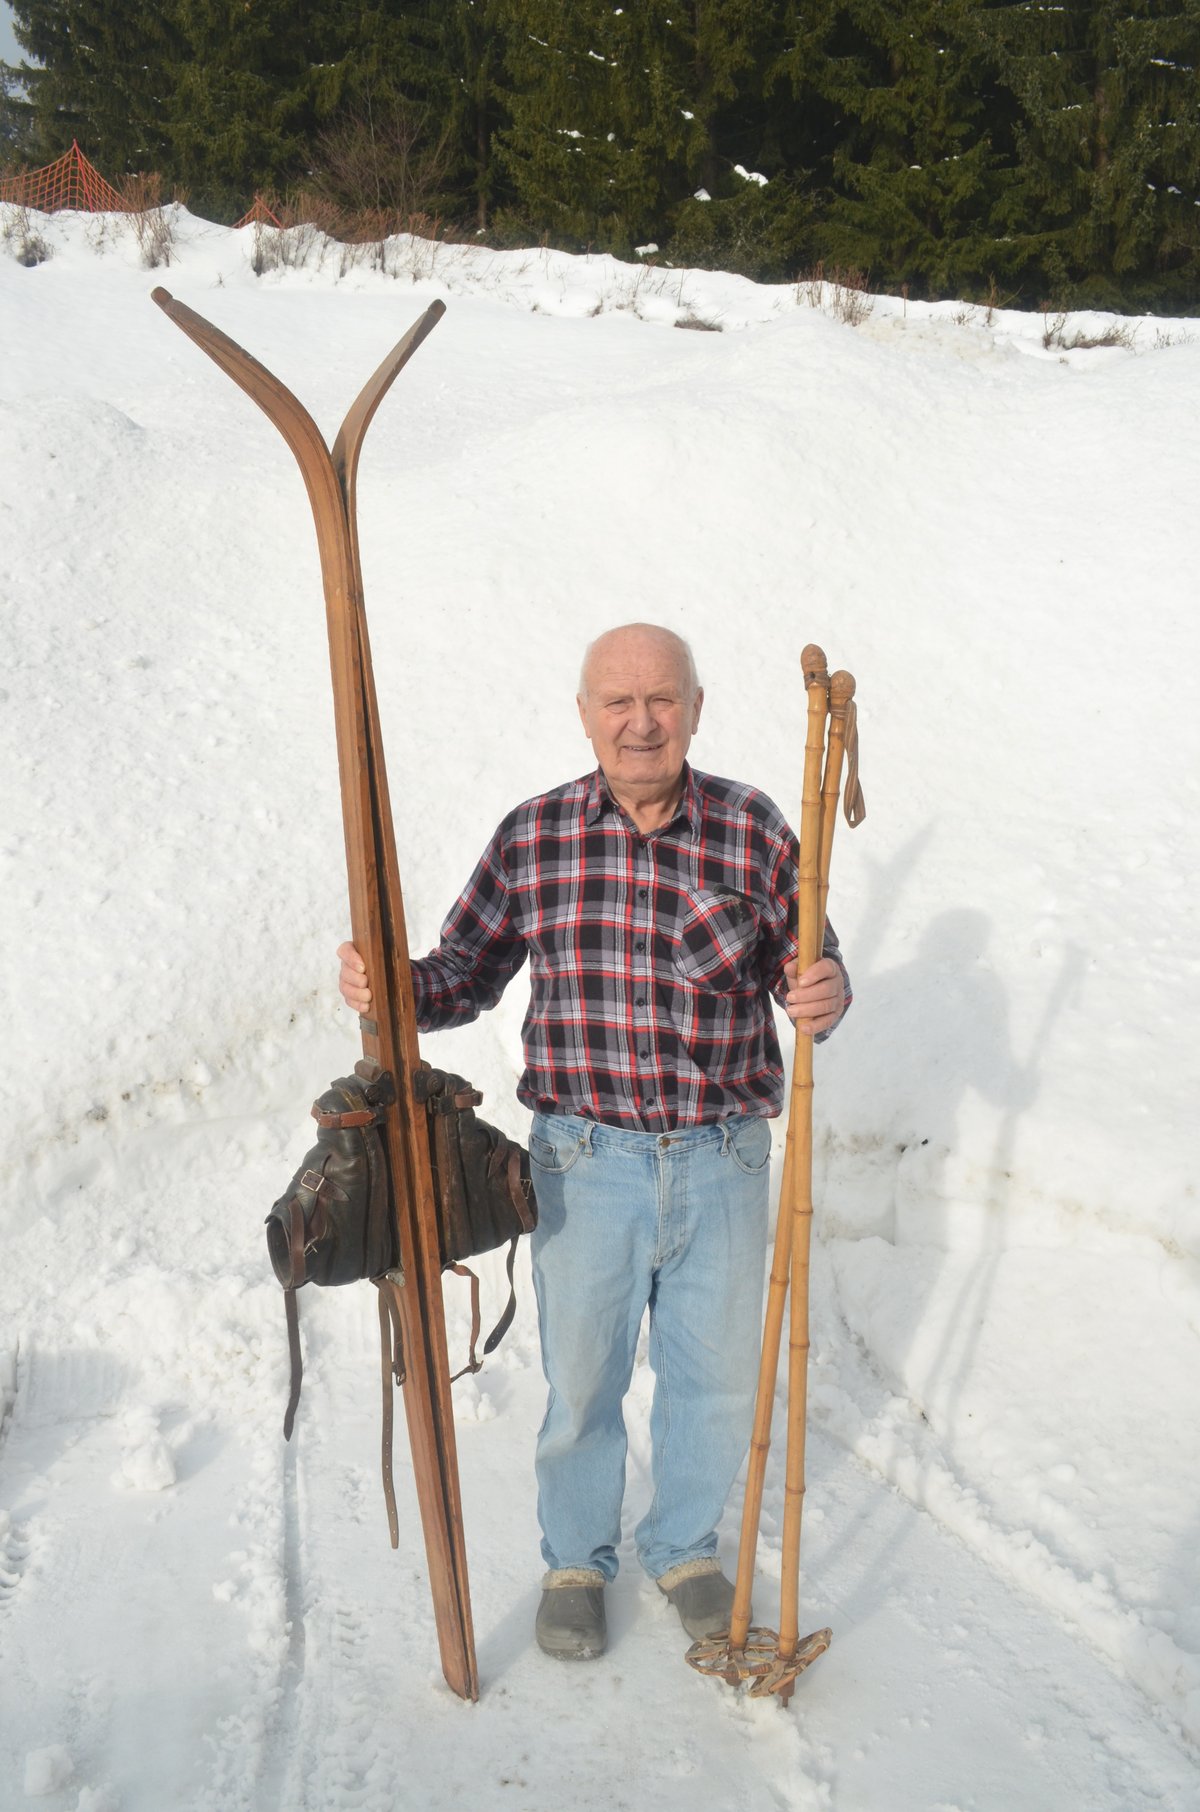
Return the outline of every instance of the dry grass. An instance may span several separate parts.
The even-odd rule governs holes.
[[[796,283],[796,303],[818,309],[846,325],[856,327],[867,321],[874,309],[874,300],[870,293],[868,274],[854,267],[826,266],[822,260],[810,271],[801,274]]]
[[[1051,314],[1049,306],[1044,303],[1040,311],[1043,318],[1042,344],[1045,349],[1066,351],[1113,347],[1117,347],[1132,351],[1136,349],[1137,324],[1125,322],[1114,322],[1094,333],[1083,330],[1068,331],[1069,316],[1064,310]]]
[[[336,258],[339,276],[364,265],[396,278],[410,276],[414,282],[432,276],[442,248],[459,243],[456,232],[440,219],[421,212],[407,213],[383,207],[349,209],[317,190],[298,190],[275,210],[281,227],[256,222],[251,263],[256,275],[284,266],[301,268],[313,263],[319,268],[330,258]]]

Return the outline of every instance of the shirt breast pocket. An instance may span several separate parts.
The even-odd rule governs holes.
[[[731,889],[688,889],[674,965],[685,979],[695,985],[719,992],[731,991],[747,982],[750,959],[759,939],[759,916],[750,898]]]

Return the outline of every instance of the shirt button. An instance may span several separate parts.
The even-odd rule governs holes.
[[[648,1050],[642,1050],[639,1054],[640,1060],[648,1060],[650,1054]]]
[[[639,997],[635,999],[635,1006],[640,1008],[645,1006],[645,997]]]
[[[638,897],[644,899],[648,896],[648,890],[645,888],[638,888]]]
[[[635,945],[635,950],[638,952],[644,952],[645,948],[645,941],[638,941]]]

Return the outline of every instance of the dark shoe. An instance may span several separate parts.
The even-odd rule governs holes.
[[[719,1560],[714,1558],[682,1563],[659,1578],[658,1585],[678,1613],[686,1633],[693,1640],[698,1640],[712,1633],[729,1628],[734,1598],[734,1586],[722,1573]]]
[[[535,1623],[536,1640],[543,1652],[556,1658],[585,1660],[600,1656],[605,1650],[607,1637],[604,1598],[604,1577],[599,1571],[588,1568],[572,1568],[549,1572],[544,1576],[542,1597]]]

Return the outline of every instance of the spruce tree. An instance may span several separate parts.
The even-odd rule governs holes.
[[[393,2],[365,11],[357,7],[324,5],[321,10],[326,43],[314,98],[323,127],[314,144],[312,162],[321,187],[336,186],[334,164],[340,164],[348,181],[353,179],[352,164],[376,168],[379,180],[357,195],[342,191],[337,198],[348,206],[400,206],[399,195],[418,196],[420,210],[484,228],[498,187],[491,140],[503,113],[504,40],[498,0],[410,0],[403,7]]]
[[[228,217],[242,209],[255,189],[282,189],[304,167],[306,151],[321,121],[313,92],[325,76],[317,13],[310,32],[303,14],[283,0],[170,0],[187,52],[170,71],[170,88],[164,107],[172,151],[172,175],[187,189],[199,207]]]
[[[758,167],[765,139],[765,88],[779,51],[785,5],[782,0],[636,0],[625,6],[582,0],[567,10],[548,0],[504,0],[512,91],[508,100],[511,124],[500,136],[500,153],[521,213],[574,243],[593,243],[624,252],[649,236],[663,238],[681,206],[700,189],[716,201],[737,196],[743,183],[736,165]]]
[[[994,218],[1047,300],[1140,306],[1156,297],[1190,307],[1200,301],[1200,57],[1200,0],[1069,0],[1051,10],[1005,4],[982,7],[977,27],[1009,105],[1007,167]]]
[[[27,128],[28,106],[18,72],[14,67],[0,63],[0,170],[18,166],[21,160],[22,138]]]
[[[20,122],[21,150],[31,163],[50,161],[62,154],[76,137],[89,157],[116,183],[126,174],[162,167],[169,154],[162,113],[167,68],[179,44],[167,11],[151,4],[110,5],[109,0],[13,0],[14,26],[18,41],[33,61],[21,75],[27,103],[11,109]]]
[[[627,249],[654,213],[654,185],[627,143],[617,137],[622,82],[646,94],[640,71],[622,65],[623,34],[620,17],[606,0],[580,0],[567,10],[548,0],[499,0],[507,45],[508,121],[497,136],[497,160],[512,197],[512,212],[526,229],[548,231],[555,242],[577,248],[590,243]]]
[[[780,62],[799,101],[813,95],[820,101],[821,139],[813,147],[824,200],[815,238],[825,259],[865,270],[880,287],[908,286],[915,294],[938,295],[978,286],[1006,264],[1005,247],[986,231],[996,165],[980,78],[983,56],[969,29],[974,0],[848,0],[794,21],[795,42]]]
[[[493,142],[497,131],[507,121],[506,9],[501,0],[435,0],[422,14],[409,14],[411,82],[431,120],[436,121],[448,154],[447,204],[459,218],[481,230],[487,229],[493,205],[506,199],[505,185],[497,168]],[[414,52],[423,51],[423,62],[418,68]]]

